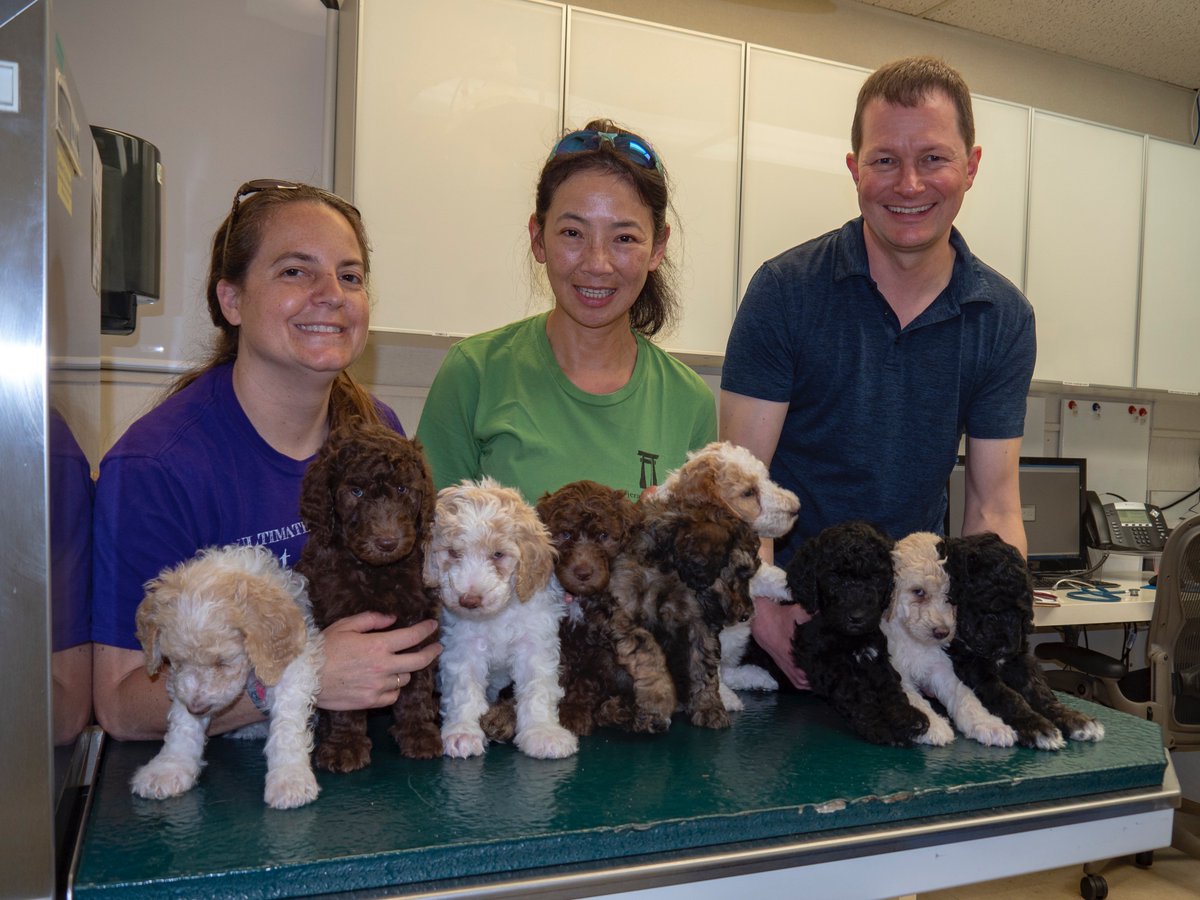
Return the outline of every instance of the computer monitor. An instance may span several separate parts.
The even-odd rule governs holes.
[[[1086,490],[1086,460],[1081,458],[1021,457],[1019,461],[1019,486],[1023,518],[1028,545],[1027,557],[1032,574],[1049,576],[1084,571],[1090,566],[1082,519]],[[948,486],[947,535],[958,536],[962,533],[965,491],[965,457],[960,456],[951,474]]]

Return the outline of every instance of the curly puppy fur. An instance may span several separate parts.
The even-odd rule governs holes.
[[[713,728],[729,727],[730,721],[719,692],[720,647],[717,634],[728,625],[747,622],[754,611],[749,586],[759,566],[757,534],[750,525],[724,508],[707,504],[700,506],[655,503],[647,506],[645,521],[629,552],[619,557],[609,586],[621,611],[634,625],[648,630],[660,645],[679,701],[694,725]],[[638,709],[668,720],[676,704],[669,691],[644,691],[634,676]]]
[[[567,757],[577,750],[577,738],[558,722],[558,706],[563,694],[558,673],[560,657],[559,624],[565,613],[564,591],[553,576],[555,552],[546,528],[518,492],[487,478],[478,482],[466,481],[440,491],[424,573],[426,584],[439,588],[442,604],[442,652],[440,669],[442,736],[446,755],[466,758],[484,753],[486,735],[480,721],[505,685],[512,682],[516,706],[515,745],[527,755],[543,758]]]
[[[949,650],[956,675],[975,692],[986,708],[1015,729],[1019,744],[1053,751],[1065,746],[1064,734],[1075,740],[1101,740],[1104,735],[1103,724],[1062,704],[1050,689],[1028,646],[1028,635],[1033,623],[1033,590],[1027,566],[1019,551],[992,533],[945,539],[943,547],[950,584],[949,599],[956,609],[957,629]]]
[[[949,600],[949,578],[941,555],[941,537],[935,534],[921,532],[907,535],[893,546],[894,586],[892,600],[880,624],[887,639],[890,661],[899,674],[910,703],[928,717],[931,727],[916,740],[920,743],[943,746],[954,739],[954,727],[931,707],[924,695],[935,697],[945,707],[954,723],[967,736],[986,745],[1011,747],[1016,739],[1015,730],[987,711],[975,695],[955,674],[946,650],[955,635],[955,611]]]
[[[301,516],[310,534],[296,567],[309,579],[314,618],[321,629],[344,617],[373,610],[397,617],[392,628],[407,627],[438,615],[437,595],[425,588],[422,578],[424,547],[432,524],[435,496],[430,471],[419,444],[386,427],[355,421],[334,431],[305,473],[301,494]],[[436,663],[413,674],[392,707],[393,723],[390,732],[404,757],[436,758],[442,755],[435,691]],[[369,765],[372,742],[367,735],[367,711],[320,711],[316,765],[332,772],[351,772]]]
[[[649,502],[677,501],[689,504],[722,503],[754,528],[761,538],[778,538],[786,534],[794,525],[800,506],[797,496],[771,480],[766,466],[746,448],[727,442],[714,442],[689,454],[687,461],[668,478],[649,498]],[[759,666],[742,663],[750,637],[749,622],[724,628],[720,634],[721,654],[721,695],[728,711],[743,709],[743,703],[731,689],[776,690],[778,685],[772,676]],[[772,565],[761,566],[751,590],[752,597],[768,597],[782,603],[789,599],[784,572]]]
[[[131,790],[141,797],[159,799],[178,795],[193,787],[201,770],[207,729],[212,717],[241,698],[252,672],[268,687],[266,697],[270,717],[265,748],[267,771],[264,801],[275,809],[303,806],[317,797],[319,790],[309,762],[314,739],[309,726],[322,662],[321,639],[311,620],[304,577],[282,566],[269,550],[254,545],[204,549],[195,557],[161,573],[146,585],[146,593],[136,613],[137,636],[143,647],[147,672],[153,677],[167,660],[166,685],[171,704],[164,746],[154,758],[134,773]]]
[[[793,659],[807,675],[813,691],[825,698],[859,736],[872,743],[904,746],[920,738],[929,729],[929,720],[908,702],[899,675],[889,662],[887,644],[881,629],[881,618],[893,595],[892,540],[865,522],[850,522],[828,527],[802,545],[788,566],[788,583],[795,601],[801,603],[814,618],[796,627],[792,642]]]
[[[567,613],[560,625],[561,656],[560,679],[565,694],[559,705],[559,723],[577,735],[590,735],[597,726],[610,725],[634,731],[653,731],[666,727],[658,719],[638,715],[634,698],[634,675],[618,663],[617,644],[624,640],[655,644],[650,634],[623,621],[626,631],[613,623],[617,605],[608,590],[611,569],[619,553],[627,548],[642,520],[642,509],[627,498],[626,492],[585,480],[568,484],[540,498],[536,508],[558,552],[555,575],[567,592]],[[482,725],[490,741],[511,741],[516,726],[515,703],[507,689],[483,718]],[[658,672],[659,677],[670,680],[664,666]]]

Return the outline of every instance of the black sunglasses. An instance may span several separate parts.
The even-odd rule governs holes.
[[[361,220],[361,214],[358,209],[339,196],[323,189],[310,185],[275,179],[255,179],[242,184],[235,193],[224,236],[221,255],[221,274],[225,272],[227,250],[230,237],[243,202],[246,198],[261,192],[271,190],[289,190],[306,189],[314,191],[320,196],[334,202],[334,206],[341,205],[348,206]]]

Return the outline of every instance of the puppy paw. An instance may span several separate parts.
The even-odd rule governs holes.
[[[994,721],[976,723],[965,732],[968,737],[986,746],[1007,747],[1013,746],[1017,740],[1017,733],[1013,728],[997,718],[993,717]]]
[[[315,765],[322,770],[339,773],[347,773],[359,770],[370,764],[371,740],[364,736],[335,740],[324,739],[317,746],[314,757]]]
[[[1057,727],[1049,730],[1043,730],[1017,735],[1021,744],[1043,750],[1056,751],[1066,746],[1066,741]]]
[[[320,790],[313,772],[307,765],[290,765],[269,770],[267,774],[264,795],[264,800],[268,806],[277,809],[288,809],[302,806],[316,799]]]
[[[717,729],[727,728],[731,726],[731,721],[724,707],[691,709],[689,716],[691,723],[698,727]]]
[[[639,733],[656,734],[664,733],[670,728],[671,720],[670,716],[650,711],[639,710],[635,714],[629,727],[631,731]]]
[[[947,720],[940,716],[934,715],[929,718],[929,725],[925,732],[914,739],[916,743],[932,746],[945,746],[955,740],[955,733],[953,728]]]
[[[478,729],[472,730],[465,727],[442,729],[442,739],[445,755],[454,758],[467,758],[482,755],[485,747],[484,736]]]
[[[440,730],[432,723],[425,723],[419,727],[401,727],[394,724],[390,729],[390,733],[396,742],[402,756],[413,759],[433,759],[442,757],[444,750]]]
[[[788,603],[792,601],[791,593],[787,585],[786,573],[780,567],[769,564],[763,564],[752,578],[749,585],[749,592],[752,597],[762,597],[771,599],[779,603]]]
[[[744,710],[744,703],[728,685],[723,682],[719,685],[719,692],[722,703],[727,712],[738,712]]]
[[[1083,741],[1099,741],[1103,739],[1105,735],[1105,730],[1103,724],[1095,720],[1089,720],[1084,724],[1075,728],[1071,731],[1069,735],[1072,740]]]
[[[130,783],[132,792],[138,796],[149,799],[163,799],[181,794],[191,789],[196,782],[201,765],[198,761],[194,763],[157,757],[135,771]]]
[[[736,690],[777,691],[779,686],[776,680],[764,669],[755,665],[745,664],[745,665],[722,667],[721,672],[722,683]]]
[[[517,733],[514,743],[522,752],[531,757],[547,759],[568,757],[578,750],[578,738],[561,726],[548,723],[531,727]]]

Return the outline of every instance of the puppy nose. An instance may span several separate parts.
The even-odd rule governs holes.
[[[945,628],[935,628],[932,633],[934,638],[940,641],[949,636],[949,630]]]
[[[468,594],[461,597],[458,604],[463,608],[468,609],[478,609],[482,604],[482,596],[475,594]]]
[[[186,703],[186,707],[193,716],[203,716],[207,714],[212,710],[212,703],[200,703],[195,701]]]
[[[384,553],[389,553],[394,551],[399,545],[399,539],[390,537],[381,537],[374,540],[375,547],[380,551]]]
[[[579,565],[572,569],[573,576],[579,581],[585,583],[591,580],[594,575],[594,571],[591,566],[583,565]]]

